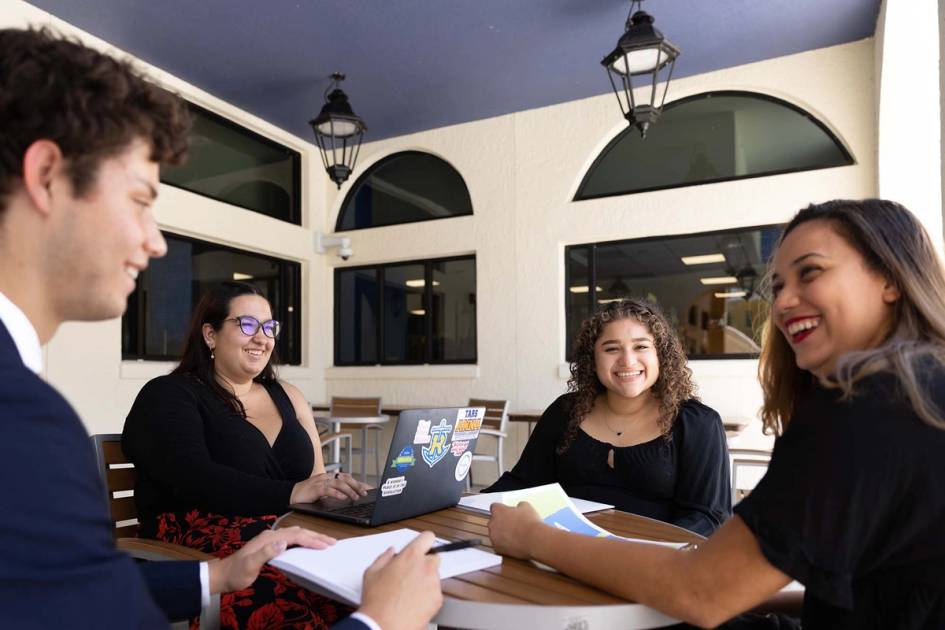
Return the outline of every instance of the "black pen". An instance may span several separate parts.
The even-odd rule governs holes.
[[[432,554],[452,551],[464,549],[480,545],[482,541],[479,539],[465,539],[430,548],[427,552],[427,554]]]

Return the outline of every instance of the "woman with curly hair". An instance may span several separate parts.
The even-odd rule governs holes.
[[[497,492],[558,482],[570,496],[613,504],[617,509],[665,521],[708,536],[731,514],[731,495],[726,438],[719,414],[694,398],[694,387],[681,344],[662,311],[653,303],[638,298],[612,302],[583,323],[576,340],[568,394],[561,396],[543,413],[516,466],[483,492]]]

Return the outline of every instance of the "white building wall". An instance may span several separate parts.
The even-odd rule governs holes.
[[[638,237],[677,234],[781,222],[806,203],[838,197],[863,197],[877,194],[876,125],[873,39],[676,80],[670,86],[671,100],[711,90],[749,90],[773,95],[800,106],[827,123],[858,161],[854,166],[578,202],[571,201],[588,166],[624,125],[612,94],[365,144],[355,174],[339,192],[330,182],[312,145],[159,70],[148,68],[154,78],[192,101],[303,153],[303,226],[295,226],[164,185],[155,210],[161,227],[181,234],[299,261],[303,267],[304,366],[284,368],[281,376],[299,386],[314,403],[333,395],[380,395],[391,404],[462,404],[470,397],[510,399],[512,409],[541,409],[566,389],[563,247],[571,244]],[[332,278],[334,266],[419,259],[475,253],[477,262],[478,365],[333,368]],[[452,164],[467,181],[475,216],[348,232],[355,254],[346,264],[334,255],[313,255],[313,232],[333,232],[340,204],[355,178],[373,163],[395,152],[413,149],[431,152]],[[171,364],[121,361],[119,320],[93,324],[66,324],[46,350],[46,376],[76,407],[90,432],[118,432],[137,392],[147,379],[167,371]],[[761,401],[754,360],[693,361],[692,366],[703,400],[726,417],[755,418]],[[0,14],[0,27],[46,22],[104,49],[107,45],[20,1],[8,0]],[[527,436],[519,425],[506,446],[506,462],[513,465]],[[733,444],[757,445],[761,440],[757,419]],[[476,468],[478,481],[488,481],[494,473]]]

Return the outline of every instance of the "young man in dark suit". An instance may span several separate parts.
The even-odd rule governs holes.
[[[0,626],[14,628],[166,628],[168,619],[196,615],[210,593],[243,589],[253,582],[263,564],[293,543],[317,548],[332,543],[329,538],[298,528],[265,532],[231,556],[206,563],[159,562],[137,565],[115,548],[89,441],[81,422],[67,402],[37,375],[42,367],[41,347],[64,321],[95,321],[120,316],[139,272],[167,249],[151,211],[159,189],[159,164],[180,162],[186,149],[189,119],[184,102],[147,82],[128,64],[46,31],[0,29],[0,478],[5,483],[0,512]],[[436,556],[424,555],[434,539],[428,532],[401,554],[382,556],[366,574],[362,609],[335,628],[407,628],[426,624],[441,604]]]

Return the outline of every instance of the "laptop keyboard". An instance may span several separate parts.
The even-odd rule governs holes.
[[[367,503],[347,506],[331,511],[336,514],[341,514],[358,518],[367,518],[371,516],[375,508],[375,502]]]

